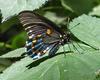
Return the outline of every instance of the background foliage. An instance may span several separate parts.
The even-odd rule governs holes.
[[[67,80],[100,80],[100,52],[100,24],[100,0],[6,0],[6,3],[4,0],[0,0],[0,11],[1,9],[0,16],[0,80]],[[18,18],[17,14],[24,10],[33,10],[38,13],[46,17],[51,20],[55,23],[60,27],[65,29],[67,32],[68,30],[71,32],[72,40],[73,42],[68,45],[67,43],[65,46],[66,56],[64,56],[63,52],[64,52],[62,47],[60,47],[60,48],[55,56],[51,58],[46,54],[43,58],[34,61],[30,58],[28,56],[24,57],[23,58],[23,53],[25,53],[25,49],[24,47],[27,37],[26,33],[20,24]],[[67,20],[67,17],[70,17],[70,24]],[[71,52],[69,52],[71,47]]]

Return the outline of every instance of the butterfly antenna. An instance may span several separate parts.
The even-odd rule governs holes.
[[[71,28],[70,29],[70,30],[74,28],[78,25],[81,23],[79,23],[77,24]]]

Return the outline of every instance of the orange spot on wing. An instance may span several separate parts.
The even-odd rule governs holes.
[[[52,32],[52,30],[51,29],[47,29],[47,32],[46,32],[49,36]]]
[[[31,41],[33,42],[33,44],[37,42],[36,38],[35,40]]]
[[[37,38],[41,37],[41,34],[40,34],[36,36],[39,37]]]

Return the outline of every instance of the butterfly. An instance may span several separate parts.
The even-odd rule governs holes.
[[[51,56],[55,54],[61,45],[63,45],[69,41],[69,34],[67,34],[60,28],[54,23],[48,19],[32,11],[23,11],[19,13],[19,18],[20,22],[24,28],[27,33],[28,37],[27,41],[26,42],[26,49],[27,53],[30,57],[34,59],[38,59],[42,56],[48,52],[49,56]]]

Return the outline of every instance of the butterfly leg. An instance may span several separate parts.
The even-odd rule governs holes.
[[[72,45],[75,51],[76,50],[79,54],[80,52],[74,44],[72,40]]]
[[[51,56],[55,55],[55,54],[59,48],[59,44],[54,44],[49,52],[49,56]]]
[[[70,53],[72,51],[70,45],[71,39],[70,34],[67,39],[68,49],[69,47]]]

